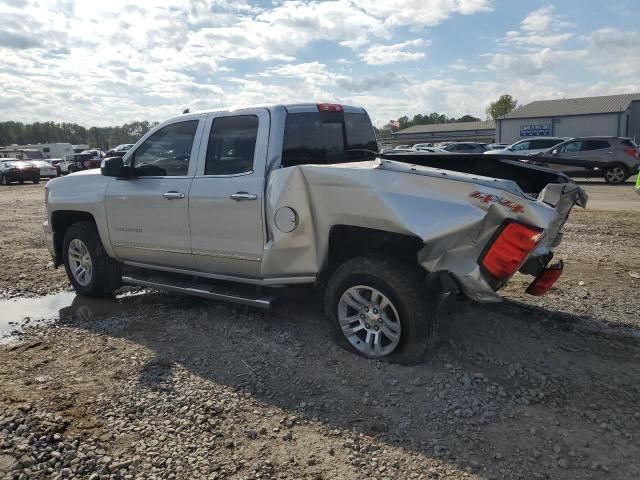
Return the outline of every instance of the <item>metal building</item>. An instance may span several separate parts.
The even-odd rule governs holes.
[[[541,136],[575,137],[580,136],[615,136],[628,137],[640,140],[640,93],[628,94],[555,100],[536,101],[519,108],[496,120],[496,142],[501,143],[512,143],[524,137]]]
[[[392,133],[392,144],[396,145],[401,144],[431,143],[461,141],[469,141],[490,143],[494,141],[496,133],[495,122],[488,120],[489,121],[466,122],[462,122],[438,124],[417,125]]]

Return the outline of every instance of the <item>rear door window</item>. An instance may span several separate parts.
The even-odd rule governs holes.
[[[600,140],[585,140],[582,144],[582,151],[590,151],[595,150],[606,149],[612,147],[608,141]]]
[[[231,175],[251,172],[253,168],[258,126],[258,117],[254,115],[220,117],[215,119],[209,137],[204,175]]]
[[[281,166],[286,167],[307,164],[333,164],[364,160],[372,156],[364,150],[377,151],[377,144],[374,132],[368,116],[364,114],[335,112],[305,112],[287,114],[285,129]]]

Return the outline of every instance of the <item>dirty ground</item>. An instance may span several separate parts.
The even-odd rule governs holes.
[[[502,305],[479,305],[464,301],[450,305],[450,315],[443,315],[441,347],[424,365],[407,367],[368,361],[338,349],[327,336],[319,294],[293,289],[270,313],[158,292],[128,291],[114,299],[88,300],[61,291],[68,286],[63,271],[51,269],[41,233],[43,187],[18,185],[0,190],[0,299],[0,315],[8,329],[23,328],[0,347],[0,478],[145,478],[430,479],[583,479],[640,478],[640,342],[638,334],[640,319],[640,212],[575,211],[566,229],[561,254],[568,264],[559,284],[548,296],[537,299],[522,294],[526,279],[518,276],[504,293],[506,300]]]

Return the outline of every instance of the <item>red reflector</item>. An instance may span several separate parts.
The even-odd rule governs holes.
[[[559,262],[558,264],[547,268],[537,277],[527,289],[526,293],[536,296],[542,296],[554,285],[563,272],[563,263]]]
[[[482,264],[489,273],[499,280],[505,280],[515,273],[522,265],[528,256],[536,247],[544,231],[535,227],[531,227],[515,222],[509,222],[502,230],[482,259]]]
[[[323,112],[323,111],[328,112],[343,112],[343,108],[342,105],[336,104],[322,103],[318,103],[320,104],[317,104],[318,111]]]
[[[639,154],[637,150],[633,148],[626,148],[625,147],[624,152],[634,158],[638,158]]]

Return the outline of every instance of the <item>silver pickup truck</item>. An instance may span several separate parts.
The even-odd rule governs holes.
[[[240,108],[186,114],[170,119],[147,133],[123,158],[104,159],[101,170],[83,171],[50,181],[46,189],[47,220],[43,226],[55,266],[64,265],[72,286],[81,296],[107,296],[125,283],[268,308],[285,286],[302,285],[324,288],[324,306],[330,329],[339,344],[366,357],[409,363],[419,362],[436,341],[440,298],[457,292],[479,302],[500,301],[497,292],[517,270],[534,276],[528,293],[545,294],[562,272],[562,263],[550,264],[561,237],[560,231],[573,205],[586,205],[586,194],[563,174],[510,160],[479,155],[379,155],[371,120],[362,108],[331,104],[299,104]]]

